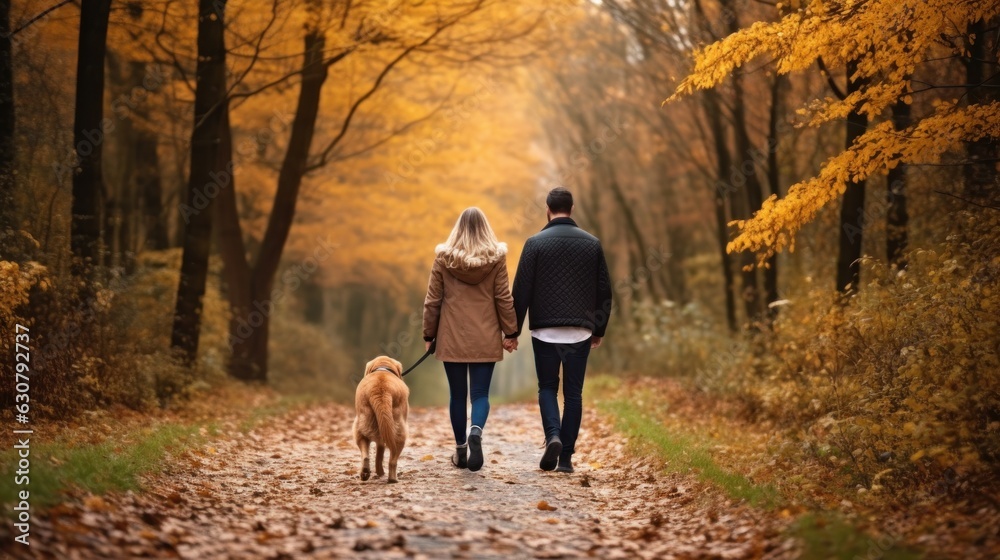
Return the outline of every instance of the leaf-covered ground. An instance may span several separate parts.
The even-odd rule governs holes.
[[[486,465],[477,474],[450,466],[451,437],[445,408],[416,409],[410,412],[410,441],[400,461],[400,483],[387,485],[383,479],[359,481],[359,455],[350,438],[353,409],[336,405],[317,407],[283,416],[247,434],[236,431],[174,459],[166,471],[147,481],[142,492],[87,497],[60,504],[34,520],[31,549],[7,549],[14,557],[67,558],[175,557],[192,558],[331,558],[335,557],[492,558],[783,558],[796,556],[795,543],[783,534],[787,522],[772,513],[737,504],[689,476],[666,474],[652,463],[637,461],[625,451],[626,442],[593,412],[586,413],[574,474],[549,473],[538,470],[542,439],[536,405],[494,406],[484,439]]]

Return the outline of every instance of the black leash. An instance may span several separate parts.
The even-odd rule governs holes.
[[[405,376],[415,369],[418,366],[429,356],[435,352],[436,346],[436,339],[431,341],[430,346],[421,358],[409,368],[402,373],[400,377]]]

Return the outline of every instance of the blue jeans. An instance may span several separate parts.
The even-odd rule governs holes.
[[[587,362],[590,350],[590,339],[575,344],[558,344],[545,342],[532,337],[532,341],[538,384],[538,401],[546,440],[558,434],[563,445],[562,457],[569,458],[573,454],[582,419],[582,393]],[[560,365],[563,371],[563,384],[564,410],[561,419],[557,396],[560,380]]]
[[[466,441],[466,407],[467,397],[471,398],[472,409],[471,424],[484,429],[490,408],[488,397],[495,362],[469,363],[443,362],[450,388],[450,417],[455,437],[456,445],[464,445]]]

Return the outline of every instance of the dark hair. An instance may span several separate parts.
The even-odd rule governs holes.
[[[573,207],[573,197],[570,191],[563,187],[558,187],[551,190],[547,196],[546,203],[549,209],[552,213],[563,214],[570,214]]]

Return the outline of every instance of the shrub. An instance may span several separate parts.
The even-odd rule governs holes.
[[[862,480],[877,487],[899,476],[933,480],[950,469],[960,473],[995,468],[1000,458],[1000,321],[1000,296],[1000,254],[995,243],[997,219],[976,221],[983,234],[970,242],[954,236],[935,248],[911,251],[907,268],[903,272],[872,259],[864,259],[864,277],[871,279],[853,299],[844,305],[835,304],[835,295],[817,291],[786,309],[775,325],[773,335],[763,340],[762,358],[753,372],[733,370],[729,378],[755,406],[754,412],[775,418],[790,426],[805,425],[802,435],[819,451],[831,450],[850,460]]]

